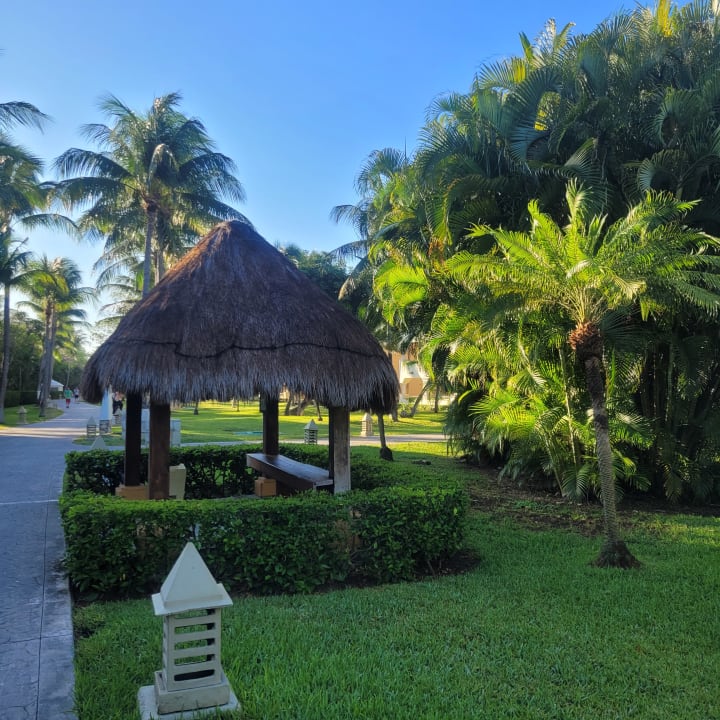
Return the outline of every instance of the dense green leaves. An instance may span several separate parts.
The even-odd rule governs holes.
[[[519,55],[481,67],[466,94],[452,92],[433,101],[417,152],[391,173],[380,172],[381,182],[364,186],[363,208],[373,210],[365,273],[373,279],[373,302],[389,325],[415,336],[422,358],[443,358],[442,375],[475,399],[459,399],[448,418],[454,446],[478,455],[493,454],[513,474],[551,477],[569,495],[591,490],[597,471],[583,464],[595,439],[583,410],[588,397],[582,376],[560,349],[574,327],[596,321],[604,341],[608,409],[632,423],[609,423],[619,442],[616,467],[625,484],[645,487],[674,499],[682,495],[702,499],[720,492],[720,443],[716,431],[720,417],[720,351],[716,326],[718,312],[720,207],[716,192],[720,178],[720,16],[716,2],[699,0],[683,6],[668,2],[616,14],[588,34],[576,36],[550,21],[534,41],[521,34]],[[497,400],[506,391],[518,401],[482,415],[462,418]],[[542,378],[560,378],[552,393]],[[413,224],[397,223],[399,215],[422,220]]]
[[[83,127],[86,138],[98,146],[98,150],[69,149],[56,159],[55,168],[62,179],[56,186],[57,195],[71,210],[82,209],[78,226],[91,238],[103,238],[105,249],[99,267],[103,284],[119,276],[136,273],[138,258],[142,256],[142,290],[146,294],[153,283],[152,269],[155,283],[164,273],[166,264],[181,256],[212,224],[224,219],[242,218],[240,213],[222,200],[243,201],[245,192],[234,174],[234,163],[216,150],[202,123],[181,113],[177,107],[181,98],[178,92],[155,98],[150,110],[143,114],[137,113],[110,94],[100,102],[100,110],[113,121],[112,125],[90,124]]]

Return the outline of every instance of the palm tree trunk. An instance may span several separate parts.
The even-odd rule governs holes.
[[[54,352],[56,344],[58,320],[57,313],[53,307],[53,311],[51,323],[51,328],[47,369],[47,387],[50,388],[54,372]]]
[[[164,253],[162,248],[158,247],[157,252],[156,275],[156,285],[164,276],[166,271],[165,268],[165,262]]]
[[[48,304],[45,309],[45,322],[43,342],[43,352],[41,357],[38,384],[38,394],[39,416],[44,418],[48,399],[50,391],[50,384],[52,371],[49,367],[51,352],[51,339],[52,317],[53,313],[51,304]]]
[[[389,461],[393,461],[393,454],[389,447],[387,446],[385,433],[384,418],[383,414],[379,412],[377,415],[378,423],[378,432],[380,440],[380,458]]]
[[[144,252],[143,275],[143,283],[142,296],[144,297],[149,293],[151,285],[152,257],[152,246],[153,232],[155,225],[155,212],[148,208],[147,213],[146,231]]]
[[[586,382],[591,401],[596,441],[596,451],[601,488],[605,534],[605,540],[595,564],[604,567],[608,566],[625,568],[639,566],[638,562],[630,552],[625,543],[620,537],[617,515],[615,483],[604,386],[600,358],[593,355],[585,359]]]
[[[0,422],[5,422],[5,415],[4,411],[9,372],[10,356],[10,287],[8,283],[4,287],[3,329],[3,356],[2,369],[0,377]]]
[[[424,395],[431,385],[432,381],[428,380],[422,388],[420,393],[417,397],[414,403],[410,413],[410,417],[414,418],[420,403]]]

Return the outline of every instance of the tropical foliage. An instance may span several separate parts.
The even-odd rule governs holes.
[[[4,422],[4,409],[10,369],[11,349],[11,329],[10,324],[11,312],[10,299],[12,287],[21,283],[23,279],[23,272],[27,265],[30,255],[29,251],[25,250],[26,241],[14,241],[9,232],[0,235],[0,285],[4,292],[3,315],[2,366],[0,372],[0,422]]]
[[[235,166],[229,158],[218,153],[200,120],[186,117],[178,108],[181,98],[178,92],[155,98],[149,112],[137,113],[111,94],[100,102],[100,110],[113,121],[111,125],[91,124],[83,127],[85,137],[97,144],[99,150],[69,149],[56,159],[55,167],[61,178],[56,190],[58,196],[70,210],[83,209],[77,224],[89,239],[103,239],[103,254],[96,265],[101,288],[121,277],[126,288],[130,282],[145,293],[163,276],[167,264],[182,256],[203,233],[219,220],[243,218],[241,214],[222,200],[243,201],[245,192],[234,174]]]
[[[716,191],[720,175],[720,11],[710,0],[697,0],[683,7],[661,0],[652,7],[617,14],[584,36],[549,22],[534,42],[521,34],[521,54],[481,67],[467,93],[451,93],[435,101],[413,157],[389,149],[373,153],[359,175],[360,204],[336,208],[334,217],[354,223],[362,252],[355,276],[366,278],[363,308],[377,307],[391,327],[420,341],[427,366],[433,356],[444,360],[439,374],[459,392],[447,420],[455,449],[501,462],[508,475],[550,481],[571,498],[594,492],[609,497],[608,463],[622,489],[646,489],[669,498],[701,499],[720,494],[720,338],[717,332],[716,234],[720,234],[720,211]],[[598,462],[600,426],[607,439],[605,460]],[[587,388],[588,358],[596,378]],[[599,382],[608,421],[602,417]]]
[[[28,228],[42,226],[72,231],[73,225],[66,217],[46,212],[52,183],[41,182],[42,161],[25,148],[16,144],[9,133],[14,124],[41,128],[48,118],[32,104],[20,101],[0,103],[0,287],[3,293],[3,318],[2,367],[0,373],[0,422],[4,422],[4,409],[9,379],[13,348],[11,326],[11,292],[13,288],[21,287],[26,279],[26,270],[31,254],[27,247],[27,240],[20,240],[15,236],[19,227]]]
[[[19,304],[33,312],[43,321],[43,345],[38,382],[37,395],[41,418],[45,413],[45,409],[50,393],[56,351],[61,345],[71,350],[78,339],[78,326],[86,319],[86,313],[80,306],[94,296],[91,288],[80,286],[81,274],[76,264],[70,259],[61,257],[50,260],[46,255],[29,263],[27,276],[24,285],[30,299]]]

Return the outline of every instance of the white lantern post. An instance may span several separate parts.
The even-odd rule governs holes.
[[[312,418],[304,427],[304,443],[316,445],[317,444],[318,432],[317,426]]]
[[[360,435],[363,437],[369,437],[373,436],[373,420],[372,415],[367,411],[362,418]]]
[[[194,545],[188,542],[158,593],[152,596],[155,614],[163,617],[163,669],[155,672],[155,684],[139,689],[138,700],[142,720],[167,720],[199,716],[221,710],[238,709],[239,703],[221,667],[221,608],[233,604],[222,584],[216,582]]]

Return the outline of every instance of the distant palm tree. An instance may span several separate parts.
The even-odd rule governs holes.
[[[4,404],[8,378],[10,355],[10,290],[12,286],[20,284],[30,253],[22,249],[26,241],[15,241],[13,235],[13,227],[20,225],[30,228],[40,225],[48,227],[73,228],[68,219],[55,214],[38,212],[46,207],[49,185],[40,182],[43,163],[27,150],[13,143],[7,134],[0,129],[0,285],[4,286],[4,310],[3,361],[0,379],[0,421],[4,420]],[[14,121],[39,125],[44,117],[35,107],[25,103],[7,103],[0,105],[0,128]]]
[[[175,92],[155,99],[151,109],[145,114],[136,113],[111,94],[100,102],[100,109],[114,121],[114,125],[92,124],[82,127],[85,136],[99,145],[100,151],[71,148],[56,159],[54,166],[61,178],[56,190],[59,197],[69,209],[86,208],[79,219],[79,227],[91,237],[103,237],[109,264],[115,263],[120,253],[132,267],[139,252],[143,257],[143,296],[152,286],[151,274],[154,266],[156,282],[163,275],[166,259],[182,255],[191,244],[214,223],[224,219],[244,219],[239,212],[221,200],[226,197],[233,201],[244,201],[244,192],[240,183],[233,174],[236,166],[229,158],[217,152],[200,120],[188,118],[177,109],[181,96]]]
[[[4,409],[10,363],[10,292],[12,287],[21,284],[24,278],[24,271],[32,254],[24,248],[28,240],[13,240],[9,232],[0,236],[0,284],[3,288],[4,292],[3,321],[3,353],[2,368],[0,376],[0,422],[4,422]]]
[[[77,323],[85,320],[87,314],[79,306],[94,296],[92,288],[80,287],[81,271],[71,259],[59,257],[52,260],[42,255],[41,259],[30,261],[23,287],[31,300],[21,302],[21,306],[28,307],[44,319],[43,343],[38,386],[38,402],[40,409],[40,416],[44,418],[52,378],[54,355],[59,328],[64,323]]]

